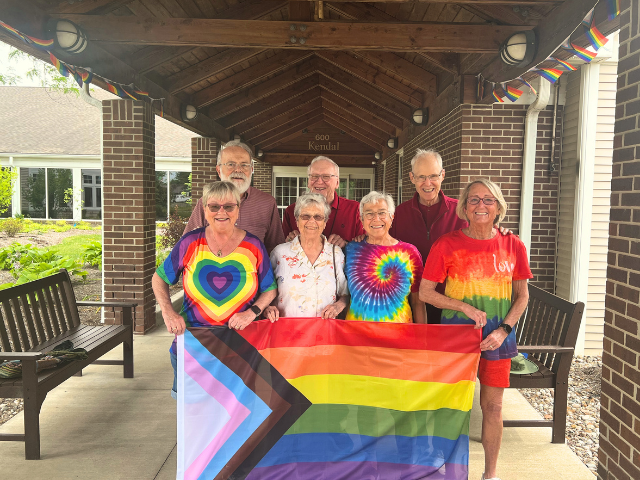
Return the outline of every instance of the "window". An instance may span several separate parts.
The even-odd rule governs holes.
[[[73,219],[73,175],[71,169],[41,168],[21,168],[20,173],[22,214],[32,218]]]
[[[166,222],[169,215],[177,212],[181,217],[189,219],[192,209],[190,191],[190,172],[160,171],[156,171],[156,221]]]
[[[82,199],[83,203],[82,212],[82,219],[99,220],[101,219],[101,171],[98,169],[82,169]]]

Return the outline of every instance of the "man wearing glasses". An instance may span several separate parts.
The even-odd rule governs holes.
[[[425,261],[434,242],[443,235],[452,231],[467,227],[468,223],[457,216],[456,211],[458,200],[445,196],[441,190],[441,185],[445,175],[441,156],[435,150],[428,150],[418,149],[411,161],[412,170],[409,174],[411,182],[416,186],[416,192],[413,198],[401,204],[396,208],[394,220],[389,233],[393,238],[415,245]],[[428,323],[440,323],[441,310],[426,303]],[[444,284],[438,284],[437,292],[444,294]]]
[[[235,140],[226,143],[224,147],[218,152],[216,170],[221,180],[234,182],[242,197],[236,226],[240,229],[248,231],[260,239],[264,244],[269,253],[278,245],[285,242],[281,222],[274,197],[251,186],[253,167],[252,151],[247,145],[239,141]],[[184,233],[207,225],[201,201],[199,198],[186,227]]]
[[[331,207],[331,212],[323,232],[329,243],[336,245],[342,248],[355,237],[364,233],[359,211],[359,202],[339,197],[336,193],[339,183],[339,166],[326,156],[318,156],[312,160],[308,168],[308,187],[310,192],[323,195]],[[297,224],[294,213],[295,203],[288,206],[285,211],[282,227],[286,240],[290,241],[298,235]]]

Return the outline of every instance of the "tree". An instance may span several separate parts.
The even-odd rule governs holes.
[[[17,177],[17,173],[12,167],[0,167],[0,214],[4,213],[11,207],[13,188]]]

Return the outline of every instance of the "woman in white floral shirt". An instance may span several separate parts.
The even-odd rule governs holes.
[[[265,308],[264,315],[273,322],[280,317],[312,317],[335,318],[347,307],[349,295],[344,270],[345,257],[341,249],[329,243],[322,233],[331,211],[323,195],[310,193],[297,198],[294,212],[300,235],[290,242],[279,245],[272,251],[270,258],[278,286],[278,295],[275,301],[275,306]]]

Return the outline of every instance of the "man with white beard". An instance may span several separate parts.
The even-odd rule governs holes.
[[[241,193],[242,199],[236,226],[253,234],[263,242],[269,253],[278,245],[285,242],[282,229],[282,225],[274,197],[251,186],[251,180],[253,172],[252,150],[244,143],[235,140],[227,142],[219,152],[217,158],[216,170],[221,180],[233,182]],[[184,234],[207,224],[204,215],[201,197],[199,198],[185,229]]]

